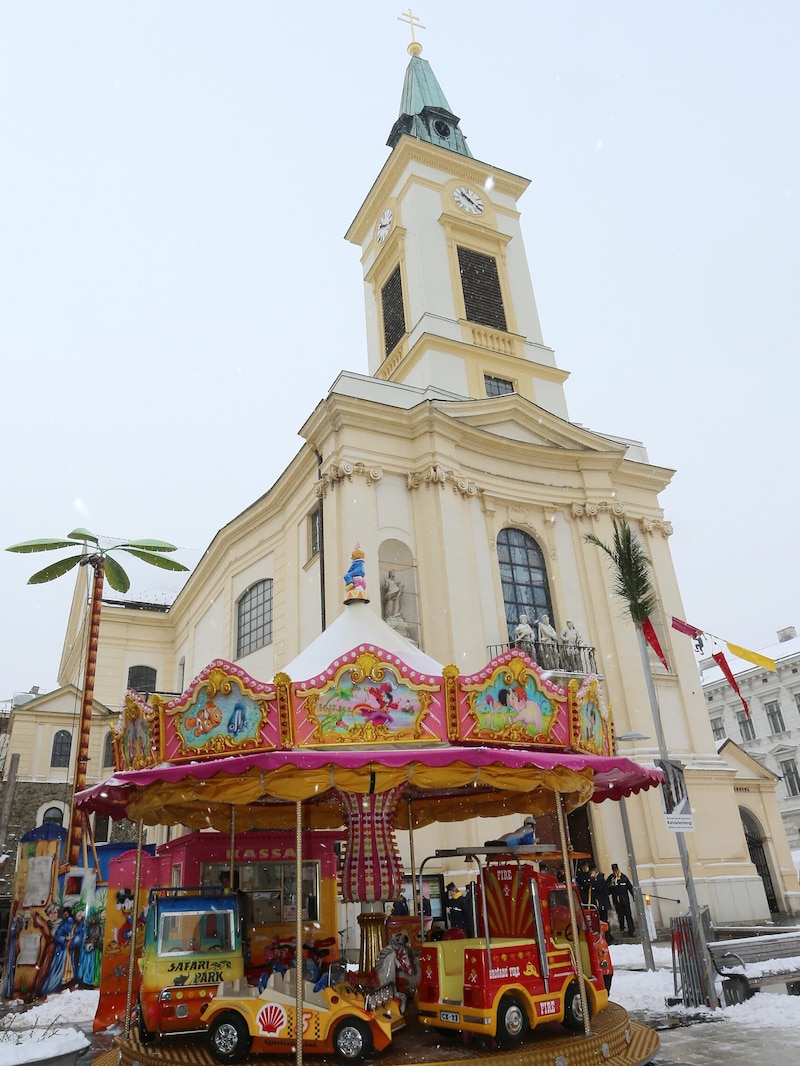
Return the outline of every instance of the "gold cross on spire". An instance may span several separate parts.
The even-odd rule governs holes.
[[[427,27],[421,24],[418,16],[414,15],[410,8],[398,17],[398,21],[403,21],[409,25],[411,32],[411,42],[408,46],[408,52],[412,55],[419,55],[422,51],[422,44],[415,39],[415,27],[421,29],[426,29]]]

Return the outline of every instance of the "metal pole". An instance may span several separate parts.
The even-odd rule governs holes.
[[[231,893],[235,893],[236,889],[235,876],[235,837],[236,831],[235,808],[235,804],[231,804],[230,813],[230,860],[229,864],[230,884],[230,889]],[[241,926],[241,914],[240,917],[240,928]]]
[[[589,1036],[591,1032],[588,1001],[583,968],[583,959],[581,949],[574,895],[572,873],[569,857],[569,846],[566,816],[564,809],[563,797],[561,793],[555,793],[559,832],[565,875],[565,880],[572,938],[571,951],[577,976],[583,1015],[585,1036]]]
[[[135,956],[139,905],[139,894],[141,875],[141,865],[143,841],[143,822],[140,818],[138,822],[137,835],[137,847],[135,864],[134,887],[133,891],[134,901],[133,927],[130,939],[126,997],[126,1005],[124,1029],[124,1039],[128,1039],[130,1035],[133,1000],[133,983],[136,960]]]
[[[407,800],[408,818],[409,846],[410,857],[412,896],[412,909],[410,912],[413,916],[416,912],[413,908],[413,900],[416,871],[413,827],[412,816],[412,802],[410,798]]]
[[[296,1060],[297,1066],[302,1066],[303,1060],[303,1010],[304,988],[303,950],[302,891],[302,801],[296,801],[296,808],[295,876],[296,882],[295,905],[296,914],[295,919],[296,953],[295,957],[296,967],[296,1023],[295,1028],[296,1050]]]
[[[701,958],[703,984],[707,1005],[712,1008],[719,1005],[705,934],[700,917],[699,907],[685,837],[682,832],[676,832],[676,838],[683,871],[691,915],[696,929]],[[669,754],[664,735],[657,695],[651,669],[646,640],[641,623],[636,623],[635,626],[656,733],[661,760],[665,765],[665,770],[669,773]]]
[[[655,967],[648,927],[644,900],[640,886],[630,825],[626,805],[626,801],[623,796],[619,801],[619,806],[626,846],[628,865],[634,890],[635,903],[639,925],[640,938],[646,967],[648,971],[655,971]]]

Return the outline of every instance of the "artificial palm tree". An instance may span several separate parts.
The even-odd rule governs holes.
[[[593,534],[584,534],[584,540],[600,548],[610,559],[612,566],[613,591],[623,602],[635,626],[661,760],[665,773],[670,774],[670,762],[649,658],[645,627],[652,625],[649,620],[658,603],[651,577],[651,563],[641,543],[625,519],[618,521],[613,521],[613,545],[609,546]],[[716,1006],[717,999],[709,955],[699,913],[699,909],[684,834],[677,831],[676,836],[688,895],[690,910],[696,929],[703,970],[703,995],[708,1006]],[[643,919],[640,890],[637,895],[640,925]],[[641,933],[646,936],[646,928]]]
[[[121,551],[159,568],[174,571],[187,571],[187,566],[162,554],[177,551],[176,546],[160,540],[136,540],[116,543],[101,548],[98,536],[85,529],[77,528],[67,535],[67,540],[47,538],[24,542],[10,546],[5,550],[26,554],[67,548],[78,549],[76,554],[62,558],[32,575],[28,584],[41,584],[56,579],[78,566],[92,566],[94,573],[90,603],[89,636],[87,643],[79,732],[79,740],[73,784],[73,802],[71,806],[66,863],[71,866],[78,862],[82,832],[82,814],[75,809],[74,796],[85,787],[93,699],[103,586],[106,579],[111,588],[123,594],[130,588],[130,578],[111,552]]]

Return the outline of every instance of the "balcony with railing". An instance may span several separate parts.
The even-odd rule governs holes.
[[[589,674],[597,674],[595,648],[581,644],[569,643],[557,643],[534,640],[520,640],[507,643],[487,646],[490,659],[509,651],[518,650],[523,652],[543,670],[548,671],[556,677],[563,677],[567,679],[574,677],[583,677]]]

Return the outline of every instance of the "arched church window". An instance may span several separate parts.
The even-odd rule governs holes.
[[[63,826],[64,812],[60,807],[53,806],[46,809],[42,816],[41,824],[54,824],[59,826]]]
[[[66,730],[58,730],[54,737],[51,752],[51,760],[50,765],[57,768],[69,766],[69,762],[71,749],[71,733]]]
[[[144,665],[137,665],[129,668],[128,673],[127,687],[139,693],[150,693],[156,691],[156,683],[157,673],[154,668]]]
[[[237,658],[240,658],[272,642],[273,598],[273,579],[265,579],[250,586],[240,598],[237,605]]]
[[[551,624],[555,626],[544,555],[537,542],[527,532],[514,528],[507,528],[500,531],[497,541],[497,551],[506,617],[510,640],[521,615],[526,615],[531,626],[545,614],[549,615]]]

